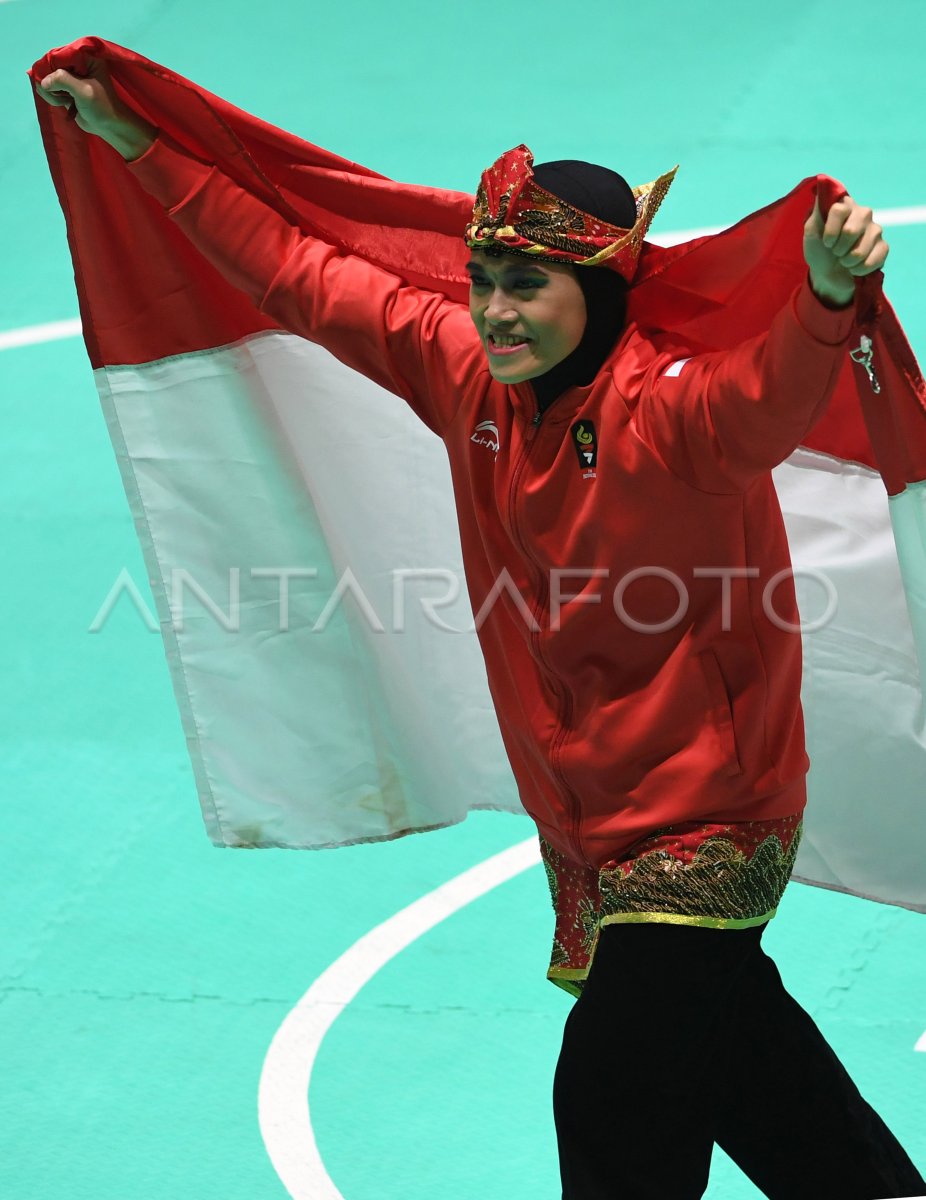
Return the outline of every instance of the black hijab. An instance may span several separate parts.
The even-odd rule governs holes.
[[[581,342],[569,356],[546,373],[531,380],[541,412],[566,389],[591,383],[624,329],[626,316],[628,283],[616,272],[605,267],[578,267],[573,268],[585,297],[587,321]],[[579,160],[560,160],[533,166],[534,177],[540,186],[583,211],[621,228],[631,228],[636,220],[636,205],[631,188],[621,175],[605,167]]]

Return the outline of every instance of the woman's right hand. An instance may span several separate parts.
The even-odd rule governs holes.
[[[82,78],[62,69],[55,70],[35,85],[37,93],[48,103],[54,106],[65,106],[79,128],[108,142],[127,160],[137,158],[149,148],[156,136],[157,130],[129,109],[118,97],[112,83],[107,66],[102,60],[91,60],[89,74]]]

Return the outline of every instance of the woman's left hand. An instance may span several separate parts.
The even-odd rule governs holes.
[[[882,269],[889,252],[888,243],[883,239],[881,226],[874,222],[872,209],[860,206],[848,195],[830,207],[825,223],[817,199],[813,211],[804,226],[804,256],[810,271],[810,283],[816,295],[826,304],[837,307],[847,305],[853,298],[856,278]]]

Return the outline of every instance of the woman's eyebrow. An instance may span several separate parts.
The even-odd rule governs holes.
[[[528,263],[523,266],[519,265],[506,264],[502,269],[502,273],[512,273],[523,274],[532,272],[541,277],[546,277],[546,273],[539,267],[532,263]],[[475,261],[470,261],[465,264],[465,269],[470,270],[477,270],[481,272],[485,269],[482,263]]]

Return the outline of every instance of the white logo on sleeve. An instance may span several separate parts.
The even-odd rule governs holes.
[[[486,446],[491,449],[497,454],[499,447],[499,435],[497,427],[495,423],[489,420],[486,420],[479,423],[476,427],[471,437],[471,441]]]
[[[663,376],[671,376],[669,377],[679,376],[684,366],[691,358],[685,358],[672,362],[662,373]]]

